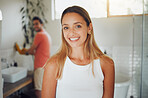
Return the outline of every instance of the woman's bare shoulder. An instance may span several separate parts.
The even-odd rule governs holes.
[[[107,69],[114,68],[114,60],[113,62],[112,58],[108,57],[107,55],[103,55],[100,59],[100,63],[103,70]]]
[[[110,56],[104,55],[100,58],[100,60],[101,62],[107,64],[112,64],[110,65],[114,64],[114,60],[113,62],[112,58],[108,57]]]
[[[53,57],[51,57],[48,61],[45,67],[45,69],[47,69],[50,70],[48,69],[52,70],[57,68],[57,57],[55,56]]]

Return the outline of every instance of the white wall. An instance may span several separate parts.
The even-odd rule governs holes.
[[[0,0],[0,9],[2,10],[3,16],[2,32],[2,49],[6,49],[15,47],[14,46],[14,43],[17,42],[20,44],[22,44],[23,41],[24,43],[23,30],[22,32],[21,18],[21,14],[19,13],[20,9],[24,4],[24,1],[22,0]]]
[[[143,36],[144,34],[143,39],[143,58],[142,73],[142,98],[148,98],[148,91],[147,93],[148,89],[148,70],[147,72],[148,66],[148,17],[146,16],[144,16],[144,26],[143,24],[144,28],[144,31]]]
[[[28,70],[33,70],[33,61],[32,56],[24,56],[20,55],[15,51],[14,46],[15,42],[16,42],[21,46],[23,45],[24,39],[24,34],[22,30],[21,17],[20,11],[21,7],[25,5],[25,1],[23,0],[0,0],[0,8],[3,14],[2,31],[1,36],[0,34],[1,43],[0,54],[1,58],[6,58],[9,64],[12,63],[13,60],[17,61],[18,65],[19,66],[23,66],[28,68]],[[5,64],[1,63],[2,70],[4,68],[6,68]]]

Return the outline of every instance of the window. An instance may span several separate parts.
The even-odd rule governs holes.
[[[82,7],[86,9],[88,12],[91,18],[95,18],[108,17],[119,16],[123,15],[121,16],[138,15],[142,15],[143,13],[147,14],[148,12],[148,0],[52,0],[52,17],[53,21],[55,19],[60,19],[62,13],[64,9],[70,6],[77,5]]]
[[[143,12],[143,0],[109,0],[109,12],[110,14],[108,15],[127,15],[138,14],[142,14]]]
[[[148,14],[148,0],[144,0],[144,14]]]
[[[52,10],[54,12],[51,12],[55,15],[51,16],[56,19],[60,19],[62,13],[64,9],[70,6],[77,5],[82,7],[86,9],[88,12],[91,18],[94,18],[107,17],[107,4],[106,6],[107,0],[52,0],[52,4],[54,4],[54,5],[52,9],[54,9],[54,11]]]

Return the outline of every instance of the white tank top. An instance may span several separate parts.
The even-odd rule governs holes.
[[[90,64],[83,66],[77,65],[72,62],[69,58],[70,57],[67,57],[65,63],[65,64],[63,69],[62,78],[57,80],[56,98],[102,98],[103,92],[103,82],[104,78],[100,64],[100,59],[94,60],[94,71],[95,77],[92,72],[92,68],[91,64]]]

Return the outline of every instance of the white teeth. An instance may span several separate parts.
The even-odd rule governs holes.
[[[80,39],[78,38],[70,38],[70,40],[74,41],[75,40]]]

